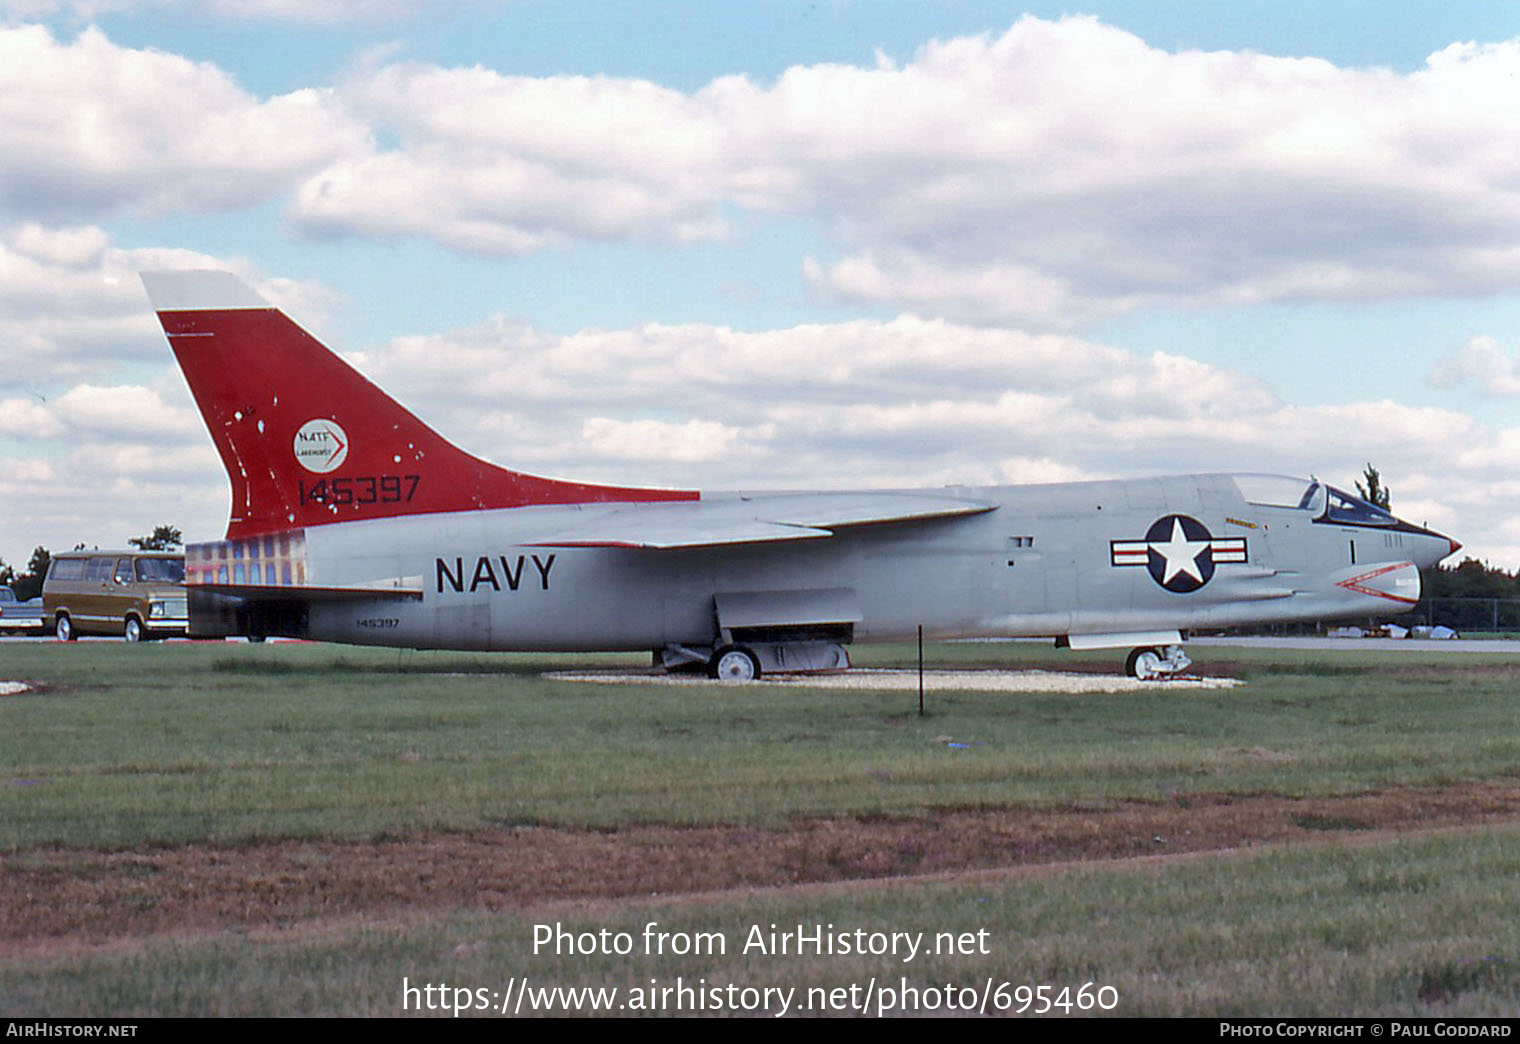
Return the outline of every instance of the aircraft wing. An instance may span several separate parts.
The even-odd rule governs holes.
[[[887,492],[873,493],[742,495],[705,499],[697,503],[645,505],[612,508],[534,540],[522,541],[525,546],[560,547],[616,547],[667,550],[828,538],[838,529],[858,526],[909,523],[986,513],[997,508],[994,503],[947,496]]]

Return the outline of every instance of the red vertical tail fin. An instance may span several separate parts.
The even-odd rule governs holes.
[[[299,527],[412,514],[590,502],[697,500],[697,492],[592,485],[542,478],[497,467],[452,445],[230,273],[209,271],[142,273],[146,289],[231,480],[233,496],[228,539]]]

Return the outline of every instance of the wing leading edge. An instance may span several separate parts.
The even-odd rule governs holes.
[[[596,509],[593,516],[532,540],[522,541],[524,546],[557,547],[614,547],[657,550],[671,550],[829,538],[839,529],[872,525],[899,524],[975,515],[997,509],[995,503],[945,496],[886,492],[878,493],[818,493],[717,497],[694,503]]]

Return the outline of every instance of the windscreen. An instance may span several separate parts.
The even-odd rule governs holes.
[[[136,563],[136,574],[139,582],[153,582],[180,583],[184,581],[185,569],[183,560],[178,558],[139,558]]]
[[[1327,517],[1329,521],[1356,525],[1393,526],[1398,524],[1397,518],[1387,511],[1365,500],[1331,487],[1329,491],[1329,506]]]

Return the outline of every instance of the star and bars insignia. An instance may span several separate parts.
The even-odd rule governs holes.
[[[1145,566],[1157,584],[1174,593],[1188,593],[1203,587],[1213,576],[1217,565],[1248,562],[1245,537],[1213,537],[1202,523],[1190,516],[1174,514],[1159,519],[1151,525],[1142,540],[1110,540],[1112,567]]]

